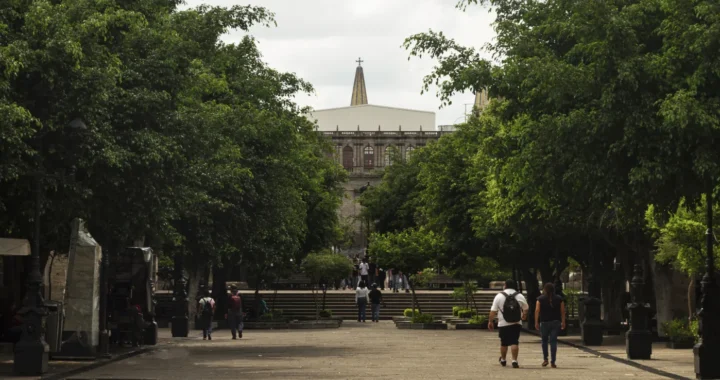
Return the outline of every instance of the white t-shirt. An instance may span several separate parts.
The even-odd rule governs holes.
[[[511,325],[516,324],[521,324],[521,322],[517,322],[509,323],[505,321],[502,311],[505,301],[506,297],[501,292],[496,295],[494,299],[493,303],[491,307],[491,311],[497,312],[499,322],[497,327],[502,327]],[[522,294],[517,294],[516,299],[520,305],[523,311],[527,311],[529,307],[525,298]],[[518,291],[508,288],[503,291],[509,295],[512,295]]]
[[[355,300],[357,303],[359,299],[364,298],[366,302],[368,301],[369,293],[369,289],[367,288],[362,288],[358,287],[357,289],[356,287],[356,295]]]
[[[362,275],[368,275],[369,268],[369,264],[364,262],[359,265],[360,273]]]

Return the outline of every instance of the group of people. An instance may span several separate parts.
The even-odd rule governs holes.
[[[405,290],[406,294],[410,292],[410,287],[407,276],[400,270],[393,268],[383,268],[378,266],[371,258],[367,256],[362,259],[357,255],[353,258],[354,266],[352,276],[344,280],[340,286],[344,289],[357,289],[363,280],[367,288],[372,283],[382,290],[389,289],[396,293]]]
[[[522,321],[527,320],[529,306],[525,297],[517,291],[515,280],[506,280],[503,291],[494,298],[489,317],[488,327],[491,331],[495,328],[494,321],[497,316],[499,336],[501,343],[499,363],[503,366],[507,366],[507,353],[509,347],[512,357],[512,368],[519,368],[518,358],[519,352],[519,339],[522,328]],[[554,284],[548,283],[543,288],[543,295],[537,298],[535,312],[535,328],[540,331],[542,339],[541,343],[543,355],[542,366],[556,368],[557,344],[557,338],[561,330],[566,329],[566,312],[563,298],[556,294]]]
[[[380,307],[383,302],[382,292],[378,289],[378,285],[373,283],[370,289],[367,286],[365,281],[361,279],[355,292],[355,301],[358,308],[358,322],[366,322],[366,315],[367,305],[371,304],[371,322],[379,322],[380,312]]]
[[[242,298],[236,285],[232,285],[228,296],[227,305],[227,310],[224,316],[230,329],[233,341],[243,337],[244,317],[245,316]],[[203,333],[203,340],[212,340],[212,324],[216,309],[216,302],[207,291],[202,291],[197,302],[197,312]],[[259,301],[260,307],[259,316],[268,310],[265,301],[261,299]]]

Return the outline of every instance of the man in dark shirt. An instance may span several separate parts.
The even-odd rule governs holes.
[[[370,303],[371,301],[372,321],[375,322],[379,322],[379,317],[380,305],[382,302],[382,295],[381,291],[377,289],[377,284],[372,284],[372,289],[369,293]]]
[[[377,266],[374,259],[370,257],[369,264],[369,282],[371,283],[375,283],[377,282],[376,278],[378,273],[377,272]]]

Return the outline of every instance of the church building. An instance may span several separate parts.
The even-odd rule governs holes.
[[[335,160],[349,172],[350,178],[345,187],[345,195],[340,212],[343,223],[352,223],[355,231],[352,247],[343,249],[343,252],[351,256],[358,255],[363,256],[368,243],[369,229],[371,222],[361,220],[360,207],[357,199],[366,186],[376,185],[380,182],[384,168],[392,164],[391,152],[395,150],[401,159],[407,159],[414,149],[422,147],[439,138],[445,132],[436,130],[435,112],[398,108],[389,106],[369,104],[362,62],[359,58],[355,76],[349,106],[312,111],[307,117],[316,122],[318,132],[331,140],[335,148]]]

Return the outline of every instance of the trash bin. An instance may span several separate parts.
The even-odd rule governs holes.
[[[49,346],[50,353],[56,353],[60,351],[62,340],[62,336],[64,321],[64,314],[63,303],[58,301],[46,301],[45,305],[48,310],[48,314],[46,318],[46,341]]]

